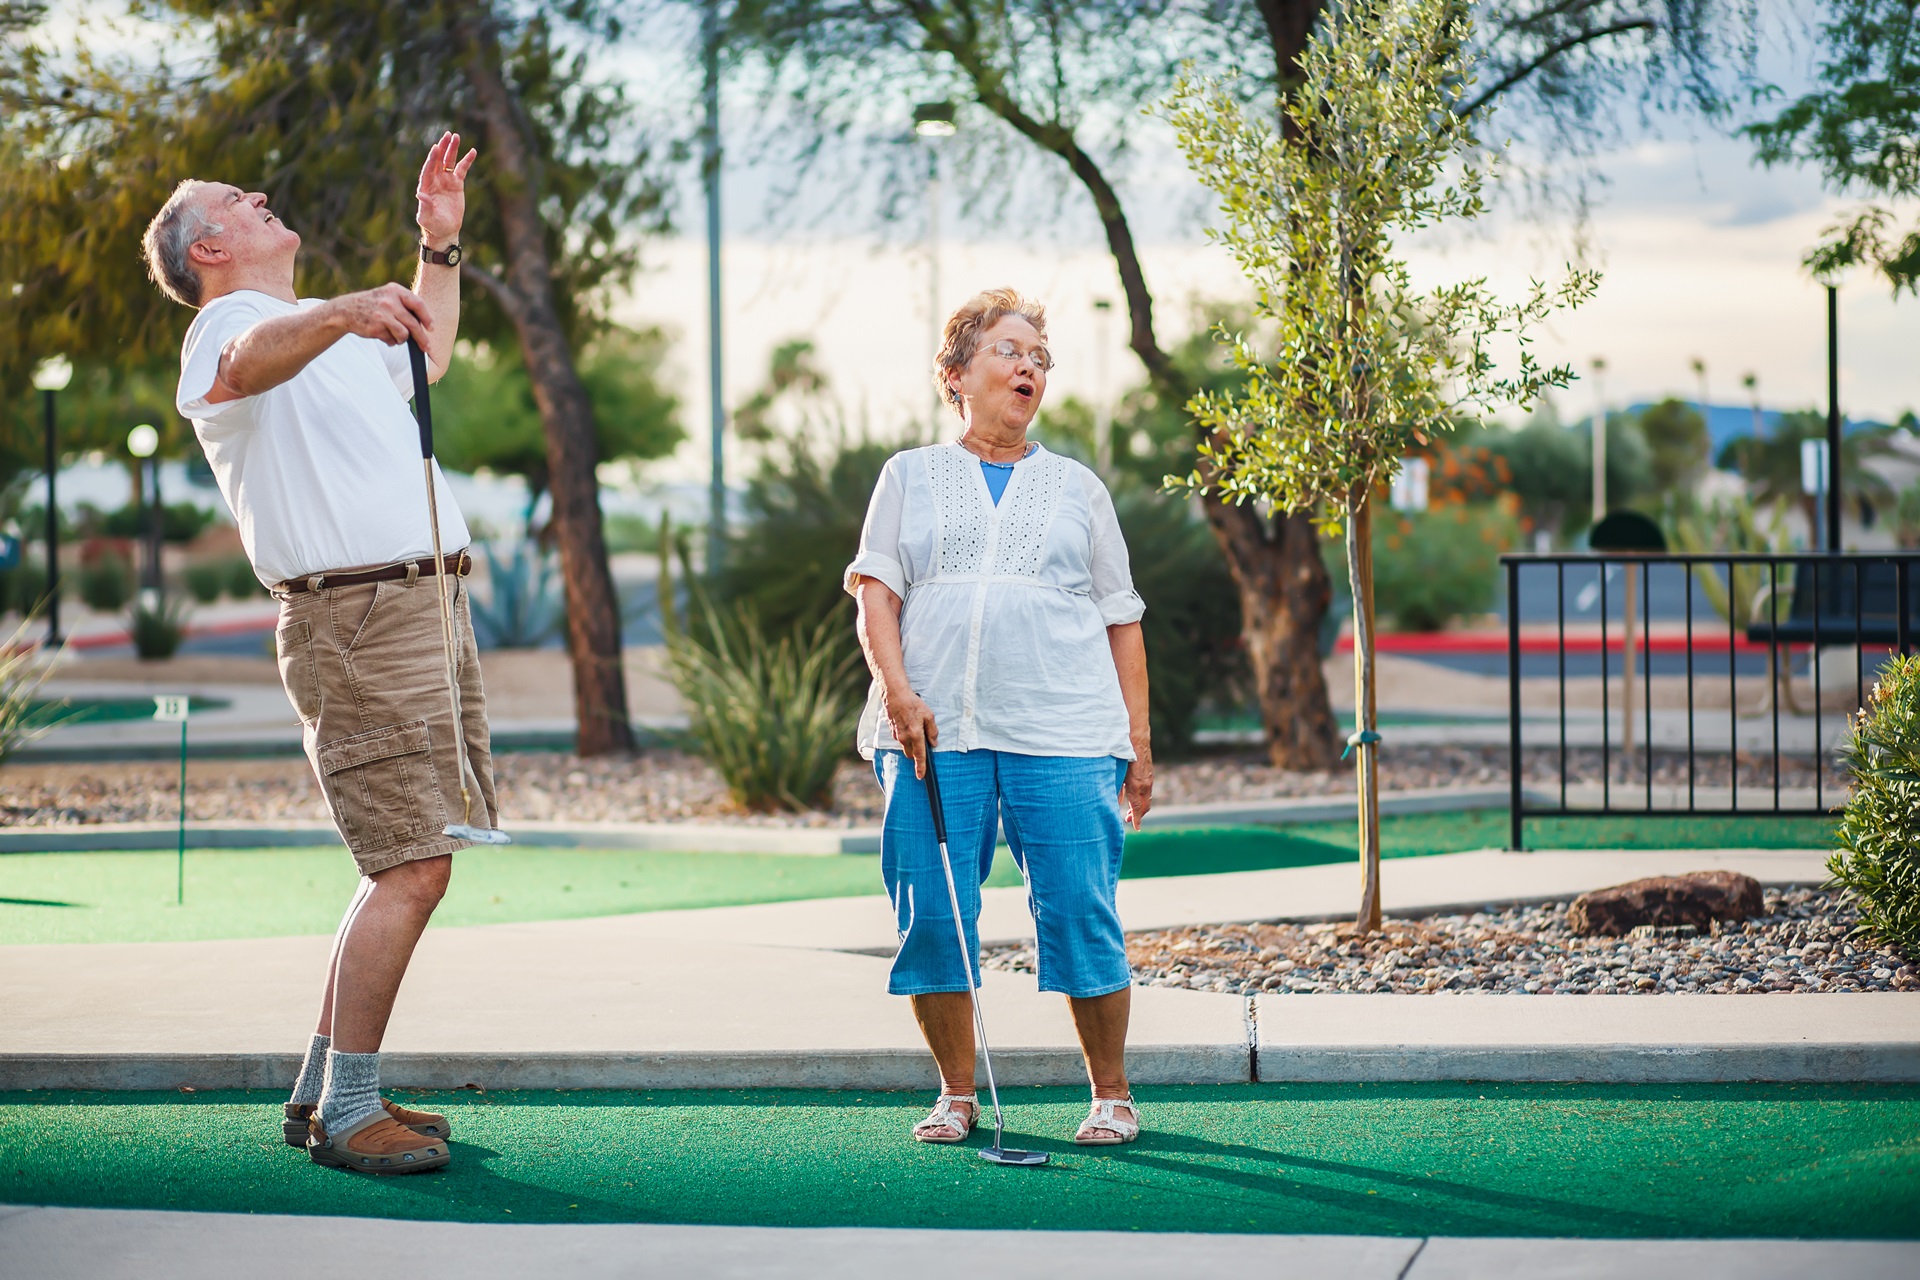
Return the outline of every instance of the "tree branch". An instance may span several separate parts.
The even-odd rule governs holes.
[[[1636,30],[1655,31],[1659,24],[1652,18],[1627,19],[1566,38],[1549,46],[1529,62],[1507,73],[1457,111],[1462,117],[1476,114],[1495,98],[1522,82],[1565,53],[1596,41]]]

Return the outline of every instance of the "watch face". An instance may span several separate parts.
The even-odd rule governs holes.
[[[460,245],[456,243],[448,247],[444,255],[446,265],[457,266],[461,262],[463,255]]]

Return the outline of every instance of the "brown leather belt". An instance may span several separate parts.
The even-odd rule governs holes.
[[[288,595],[333,588],[434,576],[441,569],[429,556],[421,559],[360,572],[316,574],[278,584],[274,589],[277,594]],[[466,577],[472,570],[472,559],[467,549],[446,556],[443,561],[445,572]]]

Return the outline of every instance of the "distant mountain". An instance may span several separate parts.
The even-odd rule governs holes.
[[[1753,411],[1750,405],[1708,405],[1707,420],[1714,456],[1729,441],[1754,435]],[[1886,425],[1875,421],[1847,419],[1843,424],[1843,431],[1849,432]],[[1762,408],[1761,415],[1763,432],[1771,432],[1782,411]],[[1652,406],[1652,402],[1640,402],[1627,407],[1625,411],[1636,416]],[[1691,405],[1693,401],[1683,401]]]

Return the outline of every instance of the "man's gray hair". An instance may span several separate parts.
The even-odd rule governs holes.
[[[195,197],[206,184],[193,178],[179,183],[165,204],[151,221],[142,238],[142,254],[153,282],[173,300],[197,309],[200,305],[202,283],[190,257],[190,248],[197,241],[223,233],[224,227],[206,217]]]

